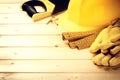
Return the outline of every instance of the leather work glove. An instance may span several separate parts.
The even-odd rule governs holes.
[[[90,47],[90,51],[91,53],[95,53],[95,55],[92,60],[93,60],[93,62],[97,65],[111,67],[115,67],[120,65],[120,20],[119,20],[113,25],[111,25],[101,31],[95,40]]]
[[[110,59],[109,64],[110,62],[110,66],[120,66],[120,45],[119,47],[119,51],[114,57]]]
[[[117,55],[112,55],[108,53],[107,55],[106,55],[102,53],[100,53],[94,56],[92,59],[95,64],[99,66],[112,67],[116,67],[120,66],[120,45],[119,48],[119,52],[115,54]]]
[[[91,53],[95,53],[100,50],[101,52],[106,53],[107,53],[109,48],[116,46],[120,44],[120,20],[118,21],[117,22],[115,25],[111,25],[108,27],[102,30],[95,40],[90,47],[90,51]]]
[[[90,46],[94,41],[99,33],[103,28],[104,27],[100,28],[99,28],[95,30],[83,32],[63,32],[62,35],[63,40],[68,40],[68,44],[70,48],[75,48],[82,49],[90,47]]]

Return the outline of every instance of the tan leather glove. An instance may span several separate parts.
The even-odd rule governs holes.
[[[120,66],[120,45],[119,48],[119,52],[115,54],[117,55],[112,55],[108,53],[107,55],[106,55],[102,53],[100,53],[94,56],[92,59],[95,64],[99,66],[113,67],[117,67]]]
[[[109,60],[110,67],[111,66],[120,66],[120,45],[119,47],[119,51],[114,57]]]
[[[119,65],[120,65],[120,20],[118,20],[114,25],[110,25],[110,26],[102,30],[90,47],[90,51],[91,53],[95,53],[95,55],[92,60],[93,60],[93,62],[97,65],[111,67],[115,67]]]
[[[98,53],[96,52],[100,51],[104,53],[107,53],[109,48],[115,47],[116,46],[120,44],[120,22],[118,21],[115,25],[111,25],[108,27],[102,30],[95,40],[90,47],[90,52],[93,53]]]
[[[98,54],[92,58],[93,62],[97,65],[102,66],[109,66],[109,60],[111,59],[111,55],[110,54],[106,55],[103,54],[103,53],[99,53],[101,54]]]

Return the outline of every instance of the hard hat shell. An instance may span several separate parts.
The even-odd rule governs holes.
[[[87,31],[95,29],[99,27],[103,27],[101,26],[108,24],[113,20],[116,18],[120,17],[120,9],[119,11],[120,4],[120,0],[70,0],[69,5],[67,11],[60,16],[58,22],[57,22],[59,26],[63,27],[65,30],[70,31]]]

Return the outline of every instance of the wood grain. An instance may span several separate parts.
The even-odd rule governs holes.
[[[42,24],[38,23],[34,24],[30,23],[31,24],[19,24],[21,25],[15,24],[10,24],[0,25],[0,35],[45,35],[43,34],[50,35],[54,35],[52,34],[57,35],[61,35],[62,33],[62,29],[54,24],[47,24],[49,25],[45,24]]]
[[[48,73],[54,73],[58,72],[69,73],[67,72],[72,73],[77,72],[77,73],[81,72],[85,73],[83,72],[106,72],[106,70],[104,70],[95,66],[91,60],[0,60],[0,72],[38,72],[45,73],[43,72]],[[114,70],[110,70],[107,72],[115,72]],[[115,70],[118,72],[120,72],[120,69]]]
[[[58,60],[90,60],[92,58],[92,54],[90,53],[89,52],[87,49],[81,50],[75,50],[71,49],[68,47],[36,47],[38,48],[34,47],[29,48],[31,47],[23,47],[25,48],[21,47],[17,47],[19,48],[13,47],[9,47],[7,48],[0,48],[0,59],[20,59],[18,60],[22,59],[26,60],[27,59],[31,59],[36,60],[34,59],[39,59],[48,60],[46,59],[55,60],[53,59]]]
[[[64,42],[62,39],[61,34],[64,30],[60,27],[52,23],[48,24],[47,23],[51,18],[52,17],[46,18],[37,22],[33,22],[31,18],[28,16],[26,12],[22,11],[21,6],[21,4],[28,0],[10,0],[6,1],[2,0],[0,2],[0,80],[89,80],[119,80],[120,78],[120,69],[110,69],[103,67],[99,67],[93,64],[92,60],[91,59],[93,55],[89,52],[89,49],[78,50],[76,49],[70,49],[67,44],[67,41]]]
[[[94,73],[90,73],[86,72],[88,73],[0,73],[0,79],[3,80],[34,80],[32,79],[37,80],[89,80],[87,79],[92,80],[97,80],[95,79],[100,80],[102,79],[103,80],[114,80],[112,79],[117,80],[119,80],[119,73],[117,72],[112,72],[108,74],[108,72]],[[111,75],[111,79],[110,77]]]

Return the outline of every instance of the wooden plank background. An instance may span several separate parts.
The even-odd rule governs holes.
[[[22,3],[26,0],[8,0],[10,1],[1,0],[0,3],[0,80],[89,80],[119,80],[120,78],[120,69],[115,70],[109,69],[111,70],[107,70],[107,68],[98,67],[92,63],[91,58],[92,58],[92,54],[91,53],[90,54],[88,49],[80,50],[74,49],[70,49],[67,45],[65,41],[64,43],[61,37],[62,29],[54,24],[46,24],[51,18],[51,17],[41,20],[37,22],[33,22],[31,18],[24,12],[22,11],[21,7],[21,3]]]

